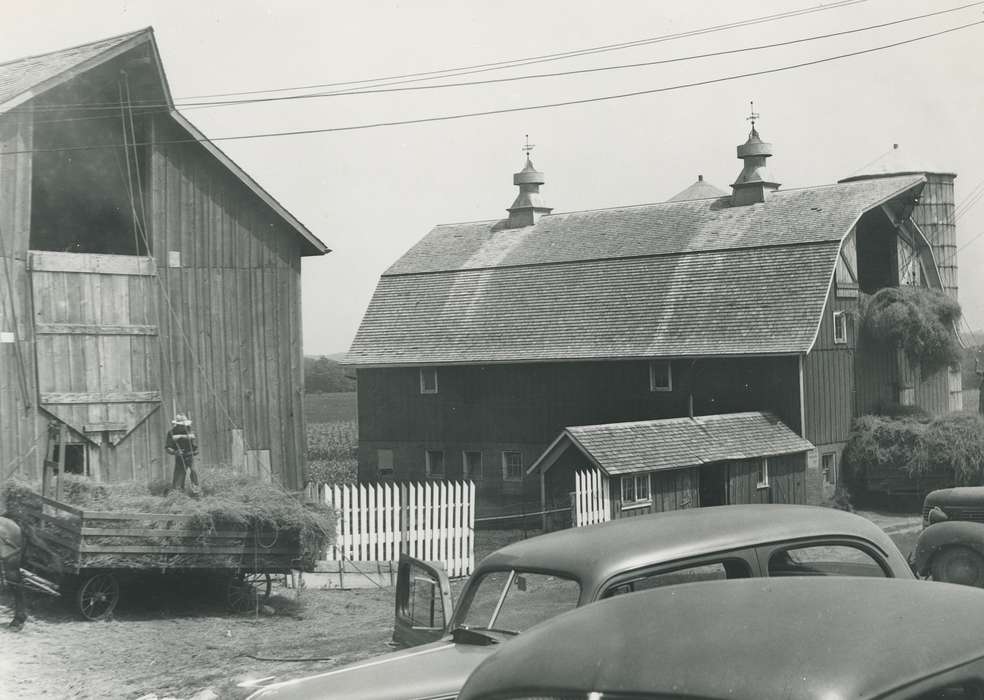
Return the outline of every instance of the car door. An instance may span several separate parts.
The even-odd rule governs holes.
[[[449,580],[444,570],[405,554],[401,554],[398,567],[393,641],[396,645],[405,647],[423,644],[439,639],[446,633],[452,612],[452,601]]]

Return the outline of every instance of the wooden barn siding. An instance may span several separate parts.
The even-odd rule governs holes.
[[[697,467],[649,472],[652,501],[649,505],[622,509],[620,475],[610,477],[612,512],[612,519],[620,519],[653,513],[699,507],[699,475]]]
[[[804,437],[815,445],[819,445],[846,440],[854,413],[855,393],[855,362],[857,342],[859,305],[857,299],[837,298],[832,284],[825,308],[814,349],[803,358],[803,381],[805,424]],[[834,343],[834,332],[833,315],[834,311],[843,311],[848,314],[847,330],[848,334],[846,345]]]
[[[418,368],[364,369],[358,370],[358,399],[360,442],[444,442],[549,444],[566,426],[686,416],[691,385],[690,360],[673,361],[673,392],[650,392],[647,361],[438,367],[439,394],[420,394]],[[773,410],[794,430],[799,427],[798,366],[796,357],[699,361],[694,390],[694,410],[697,415],[753,410]],[[754,387],[751,391],[744,388],[746,381]]]
[[[30,286],[26,265],[30,234],[32,158],[29,152],[16,155],[0,155],[0,235],[4,239],[0,258],[0,331],[16,332],[24,365],[29,399],[26,403],[22,392],[17,348],[11,343],[0,343],[0,480],[9,472],[39,479],[41,460],[43,455],[46,418],[37,408],[36,374]],[[0,151],[29,151],[33,146],[33,129],[30,113],[22,111],[0,115]],[[29,452],[37,441],[37,450],[24,460],[19,459]],[[15,293],[10,297],[7,274]],[[15,315],[17,320],[16,330],[13,321]]]
[[[727,463],[728,475],[728,498],[730,504],[757,503],[802,504],[806,502],[806,453],[768,457],[769,487],[759,489],[758,484],[760,460],[745,460]]]
[[[300,487],[305,461],[302,398],[300,319],[300,249],[296,234],[273,216],[259,200],[194,143],[153,147],[150,182],[153,251],[178,321],[173,320],[164,303],[161,318],[164,365],[162,380],[166,408],[191,412],[202,447],[202,460],[209,462],[232,461],[232,428],[243,429],[246,450],[270,450],[273,475],[292,488]],[[154,125],[160,141],[176,134],[164,119]],[[181,268],[167,268],[169,251],[181,252]]]

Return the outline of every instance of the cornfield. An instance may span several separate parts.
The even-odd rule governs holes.
[[[304,478],[306,482],[337,484],[355,483],[357,472],[358,427],[356,421],[338,421],[329,423],[308,423],[307,428],[307,473]]]

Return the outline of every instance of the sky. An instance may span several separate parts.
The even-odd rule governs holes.
[[[621,99],[420,124],[219,142],[219,146],[333,250],[328,256],[304,259],[302,270],[305,355],[334,354],[348,349],[380,274],[436,224],[502,218],[516,193],[511,176],[524,165],[522,146],[528,133],[536,167],[546,174],[543,197],[556,213],[664,201],[703,176],[725,190],[742,168],[734,149],[747,138],[749,103],[754,99],[761,136],[775,145],[769,170],[785,189],[836,182],[886,153],[895,143],[922,168],[956,172],[957,207],[984,187],[984,61],[980,61],[984,24],[918,42],[812,66],[681,89],[664,88],[782,67],[876,47],[984,19],[984,3],[951,13],[877,29],[785,46],[633,68],[460,87],[277,101],[225,107],[187,107],[182,111],[209,137],[343,127],[661,90]],[[127,0],[0,0],[0,61],[45,52],[153,25],[174,98],[365,80],[535,57],[652,38],[835,3],[812,0],[703,0],[699,3],[594,0],[362,2]],[[853,4],[776,21],[428,83],[471,81],[674,59],[840,32],[969,4],[970,0],[859,0]],[[960,298],[969,327],[984,327],[984,197],[957,220]]]

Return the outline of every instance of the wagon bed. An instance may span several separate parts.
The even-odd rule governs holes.
[[[140,571],[165,573],[210,572],[222,574],[227,577],[227,600],[233,609],[252,609],[257,596],[270,595],[271,574],[286,574],[299,565],[300,539],[297,531],[227,522],[217,523],[215,529],[202,527],[194,515],[84,510],[37,494],[26,503],[21,515],[56,556],[58,561],[36,547],[28,549],[24,568],[58,581],[63,594],[68,589],[75,589],[82,614],[93,619],[109,616],[119,597],[119,577]],[[86,608],[86,595],[96,595],[104,605]]]

